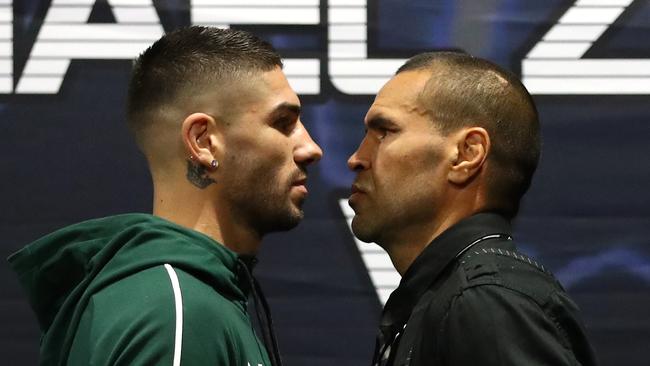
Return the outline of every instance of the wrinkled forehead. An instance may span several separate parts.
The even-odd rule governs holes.
[[[431,75],[428,71],[419,71],[407,71],[396,75],[385,84],[379,92],[376,97],[366,116],[366,121],[376,115],[409,114],[423,114],[428,113],[421,103],[420,97]]]

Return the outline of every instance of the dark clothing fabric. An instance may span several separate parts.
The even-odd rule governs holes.
[[[559,282],[540,264],[517,252],[511,237],[510,222],[497,214],[481,213],[463,220],[440,235],[416,258],[403,277],[399,286],[391,295],[383,311],[373,365],[411,365],[596,365],[595,357],[585,335],[584,327],[578,317],[578,308],[569,298]]]

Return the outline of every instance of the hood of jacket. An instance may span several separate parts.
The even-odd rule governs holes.
[[[220,293],[234,300],[245,302],[250,288],[246,279],[240,278],[241,264],[236,253],[203,234],[180,226],[155,216],[144,214],[126,214],[82,222],[56,231],[36,241],[9,257],[9,261],[27,292],[30,301],[44,335],[43,342],[65,342],[61,339],[68,336],[67,328],[74,325],[83,309],[78,309],[97,291],[121,279],[145,269],[167,263],[188,272],[214,287]]]

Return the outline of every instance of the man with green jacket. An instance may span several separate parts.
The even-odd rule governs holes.
[[[300,103],[282,71],[281,58],[269,44],[246,32],[192,26],[166,34],[137,58],[129,88],[127,119],[138,145],[148,161],[154,187],[153,214],[128,214],[81,222],[43,237],[9,258],[26,289],[42,330],[41,365],[281,365],[268,307],[251,272],[262,237],[269,232],[294,228],[304,216],[301,207],[306,195],[307,166],[319,160],[322,153],[300,121]],[[261,334],[257,337],[246,310],[249,294],[254,300],[254,307]]]

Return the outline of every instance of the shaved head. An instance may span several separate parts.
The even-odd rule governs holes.
[[[444,135],[465,127],[481,127],[487,130],[492,142],[488,159],[491,163],[488,175],[488,209],[500,212],[509,217],[514,217],[518,210],[520,199],[529,187],[539,159],[540,151],[540,141],[538,115],[532,98],[517,77],[491,62],[462,53],[446,52],[432,52],[417,55],[406,62],[397,72],[418,71],[426,71],[430,73],[430,77],[419,97],[420,104],[428,111],[434,124]]]

